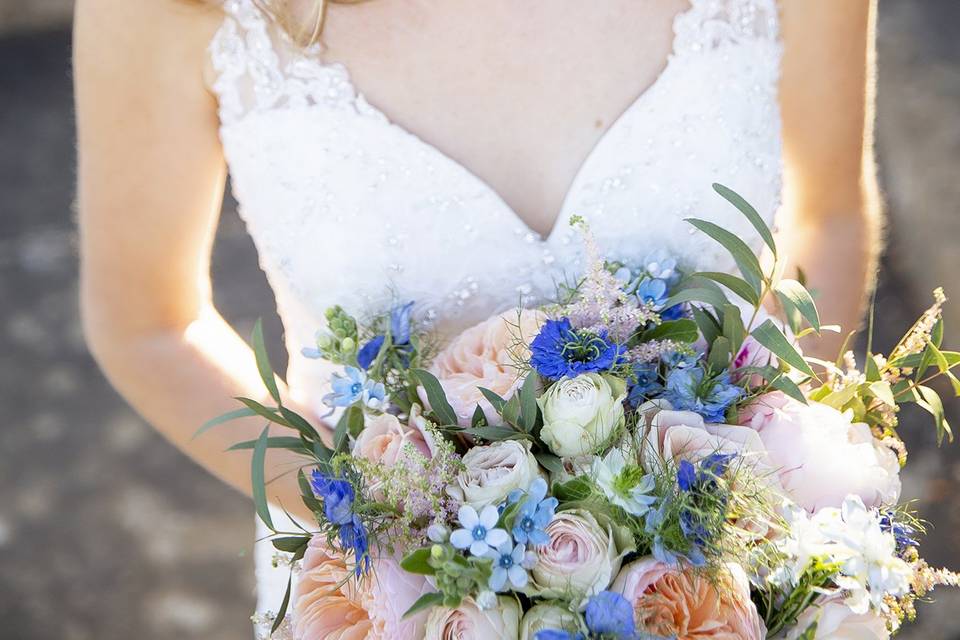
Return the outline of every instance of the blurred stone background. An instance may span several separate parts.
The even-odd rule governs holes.
[[[250,553],[254,518],[250,502],[213,480],[157,436],[112,391],[85,350],[78,323],[74,216],[74,142],[70,79],[69,2],[62,0],[0,0],[0,301],[0,407],[4,412],[0,449],[0,637],[25,640],[234,639],[251,637],[247,618],[253,605]],[[955,276],[960,265],[960,82],[960,0],[880,0],[878,153],[889,204],[889,239],[877,305],[878,344],[886,349],[927,304],[932,287],[942,283],[957,296],[948,313],[951,345],[960,345],[960,293]],[[904,489],[933,527],[925,548],[931,562],[960,568],[960,495],[960,445],[938,449],[924,416],[916,415],[916,427],[904,431],[912,452]],[[228,203],[217,242],[214,270],[219,305],[244,334],[273,304],[242,224]],[[900,635],[909,639],[960,639],[960,592],[940,591],[922,610],[922,621]],[[267,331],[278,354],[279,322],[271,316]],[[955,401],[949,409],[957,425],[960,412]]]

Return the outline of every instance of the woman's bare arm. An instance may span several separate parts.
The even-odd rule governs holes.
[[[880,202],[873,156],[873,68],[875,0],[782,0],[785,50],[781,88],[785,167],[785,208],[779,241],[788,257],[789,269],[802,268],[815,294],[825,324],[842,324],[845,332],[859,328],[878,264],[882,226]],[[811,344],[812,355],[834,358],[842,337],[827,333],[824,340]]]
[[[78,0],[75,27],[75,75],[79,146],[79,211],[81,246],[81,298],[84,326],[91,350],[116,388],[160,432],[204,467],[235,487],[250,492],[250,455],[224,452],[230,444],[257,437],[265,424],[254,419],[223,426],[197,439],[191,438],[203,421],[237,407],[232,396],[264,397],[251,350],[212,307],[209,259],[225,181],[225,169],[218,134],[216,103],[203,82],[206,46],[223,15],[175,0]],[[269,486],[268,495],[294,512],[303,509],[293,473]],[[268,478],[296,468],[297,458],[273,451],[268,458]]]

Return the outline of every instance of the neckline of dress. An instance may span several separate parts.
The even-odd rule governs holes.
[[[656,77],[644,88],[634,98],[597,139],[579,165],[566,189],[560,208],[546,234],[540,233],[525,220],[514,207],[510,205],[496,188],[463,163],[393,119],[375,103],[370,102],[354,82],[349,68],[343,62],[323,60],[321,46],[312,46],[303,52],[304,58],[325,67],[338,69],[356,100],[362,101],[366,111],[381,119],[391,128],[410,138],[444,162],[456,168],[481,188],[485,195],[494,201],[528,234],[542,245],[549,245],[564,225],[564,218],[568,217],[568,209],[592,161],[613,138],[615,133],[661,84],[671,69],[677,54],[677,26],[695,10],[698,0],[689,0],[689,6],[676,14],[671,22],[673,35],[670,51]]]

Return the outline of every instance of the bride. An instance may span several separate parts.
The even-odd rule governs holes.
[[[756,245],[754,231],[710,189],[713,181],[730,185],[776,222],[794,268],[803,270],[827,321],[855,328],[875,269],[880,224],[872,152],[872,32],[875,7],[869,0],[529,0],[377,0],[335,3],[307,0],[150,1],[78,0],[75,65],[79,144],[79,195],[84,323],[91,349],[118,390],[171,441],[222,480],[248,491],[249,457],[222,453],[233,442],[256,437],[263,425],[256,420],[192,440],[199,423],[234,408],[232,396],[263,396],[250,348],[214,309],[207,270],[228,166],[233,188],[276,298],[291,359],[284,394],[307,415],[319,416],[327,368],[300,355],[324,321],[322,310],[336,302],[359,314],[383,310],[396,297],[417,302],[419,313],[444,319],[438,330],[456,331],[514,304],[547,295],[556,276],[577,269],[580,253],[566,223],[573,213],[586,217],[607,256],[633,260],[660,246],[689,268],[733,269],[709,239],[694,235],[682,219],[696,214],[733,230]],[[289,473],[270,486],[272,500],[304,516],[294,476]],[[284,587],[273,587],[267,548],[258,554],[262,609],[275,608]],[[272,450],[268,478],[289,469],[289,459]]]

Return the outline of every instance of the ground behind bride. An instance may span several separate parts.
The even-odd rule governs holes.
[[[0,0],[0,389],[0,488],[0,628],[4,637],[28,640],[231,639],[250,637],[246,618],[253,607],[250,543],[254,523],[251,504],[208,477],[158,437],[131,412],[102,379],[82,343],[76,310],[76,256],[72,213],[74,157],[69,68],[68,2],[64,0]],[[947,313],[951,345],[960,344],[960,279],[953,275],[960,267],[960,64],[960,46],[955,37],[960,5],[956,0],[882,0],[880,13],[878,150],[890,207],[890,239],[878,302],[879,344],[885,346],[924,308],[933,285],[942,284],[955,296]],[[905,492],[936,525],[924,550],[931,561],[960,569],[960,445],[938,451],[924,421],[921,428],[905,434],[913,459],[907,471]],[[218,303],[244,333],[271,308],[271,297],[241,223],[229,203],[216,248],[215,269]],[[922,624],[907,628],[903,639],[960,639],[960,623],[955,622],[960,593],[942,590],[922,614]],[[267,317],[275,358],[280,361],[278,320]],[[949,406],[954,423],[960,428],[960,405]]]

